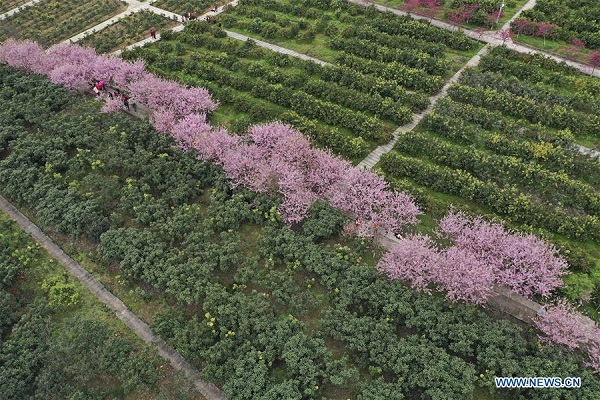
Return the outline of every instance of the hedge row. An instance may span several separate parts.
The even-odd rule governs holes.
[[[468,86],[480,86],[489,87],[501,91],[509,92],[517,96],[528,97],[539,102],[559,105],[579,111],[592,114],[600,114],[600,98],[596,99],[583,92],[567,93],[551,88],[544,87],[520,80],[515,77],[511,76],[506,77],[501,74],[488,71],[480,72],[473,69],[468,69],[461,74],[459,82]]]
[[[559,129],[569,129],[580,134],[600,136],[600,115],[592,115],[574,111],[560,105],[551,105],[541,104],[531,98],[513,95],[512,93],[479,86],[473,87],[457,84],[449,88],[448,94],[453,100],[498,110],[508,115],[518,118],[524,118],[534,123],[538,123]]]
[[[583,212],[592,215],[600,215],[600,197],[591,186],[576,180],[570,179],[563,172],[552,172],[545,169],[537,163],[525,161],[515,157],[498,155],[480,150],[472,146],[466,147],[449,143],[440,139],[421,133],[414,132],[400,136],[395,148],[400,151],[411,156],[427,158],[437,163],[454,169],[466,171],[475,177],[483,181],[491,180],[504,185],[523,185],[524,191],[537,193],[551,204],[555,202],[562,205],[556,207],[562,209],[571,206],[579,212]]]
[[[392,177],[409,177],[417,183],[443,193],[460,196],[486,206],[494,212],[501,214],[514,221],[540,227],[576,240],[589,240],[600,241],[600,219],[596,216],[577,217],[569,215],[562,211],[534,201],[532,197],[522,193],[517,187],[510,185],[502,187],[491,181],[482,181],[466,172],[432,164],[422,160],[403,156],[396,152],[392,152],[384,155],[381,160],[381,166],[385,173]]]
[[[592,185],[600,185],[600,161],[580,154],[567,146],[554,143],[550,138],[543,138],[540,131],[540,137],[528,137],[526,129],[507,131],[487,131],[475,125],[467,123],[464,119],[458,117],[450,116],[436,110],[425,117],[421,123],[421,127],[434,133],[460,143],[479,146],[499,155],[516,157],[522,160],[533,160],[544,168],[554,172],[566,173]]]
[[[430,75],[421,70],[408,67],[401,65],[396,62],[386,63],[367,59],[342,52],[335,57],[337,62],[350,68],[358,71],[364,74],[378,74],[384,78],[398,82],[402,86],[408,89],[420,91],[427,93],[434,93],[440,90],[444,86],[444,81],[443,77]]]

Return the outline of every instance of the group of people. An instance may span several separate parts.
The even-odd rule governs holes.
[[[198,12],[190,12],[186,11],[183,15],[182,17],[182,21],[184,24],[188,21],[191,20],[195,20],[199,18],[199,16]]]
[[[191,20],[195,20],[199,18],[199,16],[198,12],[193,12],[186,11],[182,16],[182,22],[185,24],[187,21]],[[215,3],[211,9],[211,11],[216,13],[218,9],[218,3]]]
[[[102,94],[106,94],[110,100],[120,100],[127,111],[130,111],[129,98],[125,93],[121,93],[121,92],[118,88],[110,89],[108,88],[106,83],[102,80],[94,80],[89,81],[96,96],[100,97]]]

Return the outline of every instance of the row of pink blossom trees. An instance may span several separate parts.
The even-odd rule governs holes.
[[[327,152],[313,147],[301,133],[286,125],[277,123],[252,127],[245,136],[230,135],[225,129],[214,129],[206,122],[206,114],[218,108],[208,91],[202,88],[187,88],[175,82],[163,80],[146,71],[142,62],[128,63],[119,58],[99,55],[92,49],[68,44],[57,45],[46,51],[35,42],[18,42],[10,39],[0,46],[0,61],[21,69],[48,76],[52,82],[72,89],[83,90],[88,88],[90,79],[103,80],[129,93],[132,100],[147,105],[153,112],[152,122],[159,131],[172,135],[184,150],[195,150],[201,160],[214,162],[222,166],[234,185],[244,185],[258,192],[277,191],[283,198],[279,210],[286,222],[297,223],[304,218],[313,202],[319,199],[325,200],[355,218],[354,230],[359,236],[371,237],[383,232],[397,231],[407,224],[415,224],[420,212],[411,198],[405,194],[392,191],[385,180],[373,173],[356,169],[349,163]],[[113,111],[120,108],[120,102],[108,102],[103,111]]]
[[[416,224],[419,211],[410,196],[392,191],[386,182],[376,174],[354,168],[347,162],[325,151],[314,148],[302,134],[289,126],[279,123],[254,126],[243,136],[231,135],[224,129],[214,129],[206,122],[206,113],[215,110],[217,106],[206,89],[186,88],[177,83],[163,80],[145,71],[143,62],[129,63],[117,58],[97,55],[92,49],[71,45],[59,45],[45,51],[35,43],[9,40],[0,46],[0,61],[21,69],[48,76],[51,81],[71,89],[87,89],[89,79],[102,79],[129,92],[132,98],[149,106],[154,114],[153,122],[158,130],[173,136],[183,151],[195,151],[200,159],[221,165],[234,186],[244,185],[258,192],[277,191],[283,198],[279,210],[287,223],[301,222],[314,200],[323,199],[357,219],[353,232],[366,238],[397,230],[408,224]],[[503,285],[525,296],[537,294],[545,296],[561,284],[560,278],[568,266],[556,253],[555,249],[533,235],[520,235],[507,232],[502,225],[489,223],[480,218],[470,219],[461,213],[451,212],[439,223],[439,240],[451,243],[447,248],[442,248],[428,236],[416,235],[404,239],[380,260],[378,268],[392,279],[401,279],[422,290],[429,290],[432,283],[445,291],[449,299],[483,303],[491,293],[494,285]],[[584,346],[590,351],[593,366],[600,367],[600,345],[578,335],[574,345],[565,338],[573,328],[572,309],[567,312],[560,307],[548,309],[537,325],[550,339],[573,348]],[[117,102],[108,102],[103,111],[110,111]]]
[[[410,197],[403,193],[392,191],[386,181],[375,174],[352,167],[350,163],[322,150],[313,147],[301,133],[287,125],[278,122],[254,126],[243,136],[230,135],[225,129],[212,129],[202,116],[189,115],[167,128],[184,151],[194,150],[200,159],[221,165],[234,186],[243,185],[257,192],[277,192],[283,197],[279,210],[286,222],[291,224],[299,222],[304,218],[313,202],[320,199],[328,202],[355,218],[354,233],[364,237],[373,237],[378,234],[402,229],[406,224],[417,224],[418,208]]]
[[[186,88],[178,83],[161,79],[146,71],[143,62],[128,63],[117,57],[98,55],[94,49],[70,44],[57,45],[45,50],[37,43],[30,41],[19,42],[9,38],[0,47],[0,60],[14,67],[46,76],[54,83],[76,91],[90,89],[90,80],[102,80],[128,93],[131,100],[146,104],[154,111],[162,115],[169,115],[173,120],[195,113],[204,113],[214,111],[218,104],[212,100],[210,93],[205,88]],[[115,104],[119,107],[120,102],[108,102],[105,111],[115,111]]]
[[[528,297],[539,295],[546,298],[556,288],[562,285],[561,276],[566,273],[568,266],[554,247],[532,235],[515,234],[506,230],[502,224],[488,222],[479,217],[471,218],[460,212],[450,211],[440,222],[436,240],[424,235],[414,235],[403,239],[378,262],[378,269],[391,279],[400,279],[407,282],[414,288],[428,292],[434,287],[444,291],[450,301],[462,301],[484,304],[492,293],[495,285],[504,286],[519,294]],[[545,307],[534,323],[544,335],[539,337],[543,341],[565,345],[570,350],[580,349],[587,352],[589,358],[588,365],[600,374],[600,328],[565,302]],[[443,249],[438,243],[448,243]]]
[[[449,242],[449,247],[441,248],[429,236],[417,235],[404,239],[380,260],[378,268],[392,279],[403,279],[416,288],[427,290],[431,284],[435,284],[445,291],[450,300],[460,300],[481,304],[485,303],[491,294],[495,285],[502,285],[521,295],[529,297],[538,294],[545,297],[562,284],[561,276],[566,272],[568,265],[557,253],[556,249],[533,235],[525,235],[512,233],[506,230],[502,224],[488,222],[480,218],[470,218],[460,212],[451,211],[440,221],[437,238],[440,243]]]

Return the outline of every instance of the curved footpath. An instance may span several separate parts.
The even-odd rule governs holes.
[[[162,338],[152,332],[148,325],[129,309],[124,303],[105,288],[97,279],[60,249],[52,240],[2,196],[0,196],[0,209],[18,224],[21,228],[27,232],[53,257],[59,262],[103,303],[116,312],[117,317],[121,320],[146,343],[155,348],[160,356],[170,362],[173,368],[182,372],[194,385],[199,392],[208,400],[226,400],[224,394],[214,385],[201,380],[199,372],[195,369],[180,355],[166,344]]]

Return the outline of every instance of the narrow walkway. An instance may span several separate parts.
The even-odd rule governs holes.
[[[502,30],[510,29],[511,23],[517,19],[524,11],[534,8],[537,2],[536,0],[530,0],[525,4],[499,29]]]
[[[282,47],[266,42],[259,40],[234,32],[225,30],[228,36],[242,41],[252,40],[260,47],[266,48],[275,52],[288,55],[297,58],[314,62],[322,66],[327,66],[332,65],[326,62],[286,48]]]
[[[490,45],[486,45],[449,79],[439,92],[430,98],[430,104],[425,110],[418,114],[413,114],[413,119],[411,123],[398,127],[393,133],[393,139],[386,144],[378,147],[357,165],[358,168],[367,169],[372,169],[380,160],[382,156],[392,150],[400,135],[413,130],[425,116],[433,110],[438,100],[446,95],[448,88],[458,80],[463,71],[467,68],[477,66],[484,55],[489,51]]]
[[[573,142],[572,147],[573,149],[584,155],[600,160],[600,152],[574,143]]]
[[[156,7],[149,5],[144,9],[146,9],[158,15],[161,15],[178,21],[182,21],[182,16],[172,12]],[[239,0],[234,0],[220,7],[218,7],[216,11],[210,11],[198,17],[201,20],[205,20],[210,17],[218,15],[224,12],[228,6],[233,7],[238,5]],[[126,47],[124,50],[131,50],[159,40],[161,39],[160,33],[157,33],[157,39],[148,38],[132,44]],[[171,31],[176,32],[182,31],[185,25],[181,24],[171,29]],[[119,50],[111,53],[115,55],[120,55],[123,50]],[[149,3],[152,3],[157,0],[154,0]]]
[[[0,20],[6,19],[7,18],[23,10],[23,9],[31,6],[44,0],[32,0],[17,7],[2,14],[0,14]]]
[[[149,7],[149,5],[135,0],[122,0],[129,4],[128,5],[127,9],[121,13],[94,26],[74,36],[63,41],[62,43],[73,43],[77,42],[94,33],[101,31],[107,27],[112,25],[124,18],[130,15],[140,11]]]
[[[288,55],[297,58],[314,62],[323,66],[332,65],[326,62],[292,50],[240,34],[232,31],[224,30],[229,37],[242,41],[252,40],[260,47],[266,48],[275,52]],[[160,8],[152,6],[146,6],[144,8],[155,13],[155,14],[162,15],[175,20],[181,21],[182,16]],[[126,50],[130,50],[134,48],[142,46],[160,39],[160,35],[157,35],[157,40],[148,38],[126,47]],[[226,6],[220,6],[216,12],[211,11],[206,13],[198,18],[205,21],[208,18],[219,14],[223,12]],[[184,25],[180,25],[172,29],[172,31],[180,31],[184,29]],[[234,6],[238,5],[239,0],[234,0],[227,5],[230,6]],[[117,51],[112,54],[118,55],[123,51]]]
[[[560,56],[546,52],[542,50],[525,45],[513,42],[509,40],[505,43],[500,37],[498,31],[487,31],[480,33],[472,30],[461,28],[461,31],[470,38],[495,46],[504,45],[510,49],[522,53],[530,54],[531,53],[540,54],[553,59],[559,62],[563,62],[585,74],[600,78],[600,69],[594,71],[588,66],[582,63],[569,60]],[[382,12],[390,12],[397,15],[408,16],[417,20],[422,20],[430,22],[432,26],[451,31],[456,31],[457,27],[455,25],[442,21],[438,19],[406,12],[398,9],[377,4],[373,4],[364,0],[346,0],[352,3],[362,6],[373,6],[378,10]],[[508,21],[503,25],[502,29],[507,29],[512,21],[520,16],[521,12],[533,7],[537,1],[530,0]]]
[[[184,358],[172,349],[158,336],[152,332],[148,325],[124,305],[122,301],[111,293],[92,275],[60,249],[53,241],[3,197],[0,195],[0,209],[18,224],[21,228],[27,232],[52,256],[59,262],[103,303],[113,310],[120,319],[146,343],[156,348],[159,355],[168,361],[176,369],[184,373],[186,377],[192,381],[197,390],[208,400],[226,400],[224,395],[215,385],[201,381],[199,372],[192,367]]]

